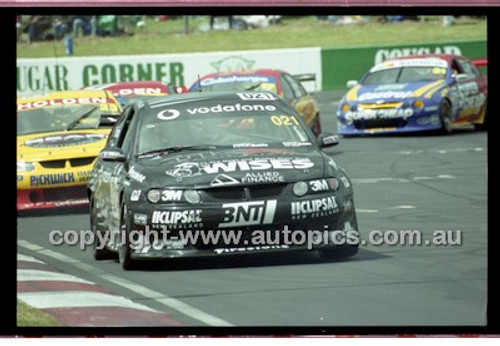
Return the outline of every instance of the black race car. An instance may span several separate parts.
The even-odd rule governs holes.
[[[296,250],[319,250],[323,257],[351,256],[357,253],[359,241],[352,186],[345,172],[322,148],[339,144],[334,134],[322,134],[316,139],[293,107],[274,93],[201,92],[162,97],[155,100],[141,100],[128,105],[110,135],[106,146],[98,156],[89,182],[90,222],[95,235],[94,258],[101,259],[117,256],[124,270],[132,268],[141,260],[182,257],[214,256]]]

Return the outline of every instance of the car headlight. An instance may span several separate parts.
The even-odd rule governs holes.
[[[348,103],[344,103],[341,108],[342,110],[342,112],[347,113],[350,109],[350,107]]]
[[[35,170],[35,167],[33,163],[31,162],[21,161],[17,161],[17,171],[23,171],[27,172]]]
[[[300,182],[296,182],[293,186],[293,192],[295,196],[300,197],[305,195],[308,191],[308,185],[307,183],[303,181],[298,181]]]
[[[156,189],[152,189],[147,192],[147,198],[150,202],[154,203],[158,203],[161,197],[161,193],[160,190]]]
[[[201,199],[201,197],[198,191],[194,190],[185,190],[183,196],[184,194],[184,199],[189,203],[193,204],[197,204],[200,203]]]
[[[422,100],[418,99],[414,101],[412,105],[413,105],[413,108],[418,109],[422,109],[424,106],[424,102]]]

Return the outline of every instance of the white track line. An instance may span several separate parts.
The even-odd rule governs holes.
[[[44,270],[26,269],[17,269],[17,281],[57,281],[72,282],[90,284],[94,284],[94,283],[68,274],[57,272],[53,272]]]
[[[441,174],[436,176],[419,176],[411,178],[402,178],[390,177],[368,178],[355,178],[351,179],[352,182],[358,184],[369,184],[373,183],[392,182],[406,183],[425,180],[453,179],[457,177],[449,174]]]
[[[158,312],[144,305],[136,303],[123,297],[108,294],[100,292],[84,291],[43,291],[41,292],[34,292],[18,293],[17,297],[29,305],[39,309],[56,308],[67,308],[90,307],[117,307],[128,308],[152,312]]]
[[[69,256],[50,250],[24,240],[18,238],[18,245],[25,248],[53,258],[64,263],[69,263],[91,274],[96,275],[105,280],[125,288],[157,302],[171,309],[173,309],[191,318],[211,326],[232,326],[232,324],[217,317],[204,312],[185,303],[177,299],[168,296],[160,292],[152,290],[129,280],[114,276],[98,268],[88,264],[82,263],[78,260]]]
[[[22,254],[17,254],[17,261],[29,262],[38,263],[44,264],[45,263],[33,257]]]

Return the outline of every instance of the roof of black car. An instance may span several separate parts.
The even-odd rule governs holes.
[[[220,92],[204,92],[192,92],[179,94],[175,94],[163,96],[159,96],[152,100],[143,100],[145,105],[153,108],[160,107],[163,105],[167,106],[169,105],[182,103],[197,102],[203,100],[217,100],[229,102],[241,102],[246,101],[242,98],[241,94],[249,95],[260,94],[269,94],[273,95],[277,99],[279,99],[279,96],[273,93],[269,92],[243,92],[245,93],[228,91]],[[271,100],[265,100],[261,100],[268,102]]]

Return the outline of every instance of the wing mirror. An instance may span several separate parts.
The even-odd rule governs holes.
[[[330,147],[335,146],[339,144],[339,140],[338,136],[333,134],[334,133],[321,133],[318,137],[317,141],[319,146],[322,148]]]
[[[358,85],[359,84],[358,81],[354,80],[348,80],[346,84],[347,88],[349,88],[349,89],[354,87]]]
[[[126,161],[126,157],[122,150],[118,148],[114,148],[112,149],[106,149],[102,150],[99,154],[99,158],[103,160],[103,161],[114,162],[124,162]]]
[[[466,74],[457,74],[455,75],[454,76],[456,81],[458,82],[462,82],[467,80],[470,79],[468,75]]]

